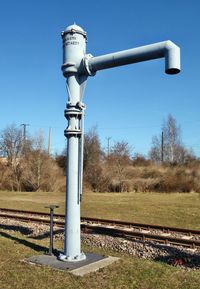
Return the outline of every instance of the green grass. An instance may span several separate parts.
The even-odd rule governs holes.
[[[121,257],[120,261],[115,263],[110,266],[99,271],[83,277],[76,277],[66,272],[55,270],[45,267],[30,265],[22,261],[23,259],[34,255],[43,253],[49,242],[48,238],[40,240],[36,240],[28,236],[22,234],[20,230],[13,232],[9,226],[0,230],[0,289],[44,289],[49,288],[54,289],[60,289],[64,288],[77,289],[81,288],[90,289],[120,289],[124,288],[131,289],[200,289],[200,272],[188,271],[170,266],[164,263],[145,260],[118,254],[101,249],[88,247],[84,245],[82,250]],[[82,215],[85,216],[151,223],[162,224],[180,227],[200,228],[199,222],[200,218],[200,199],[199,195],[194,193],[186,194],[133,193],[87,193],[83,195],[82,210]],[[52,193],[36,192],[32,193],[18,192],[0,192],[0,207],[40,211],[45,211],[44,206],[48,204],[57,204],[61,207],[56,212],[64,213],[64,207],[65,193]],[[55,248],[61,248],[63,244],[60,240],[55,240]]]
[[[157,193],[85,193],[83,196],[83,201],[81,207],[81,215],[87,217],[94,217],[130,221],[141,222],[180,227],[187,228],[200,229],[200,194],[194,193],[175,193],[171,194]],[[57,204],[61,207],[55,211],[57,212],[64,213],[65,193],[31,192],[10,192],[0,191],[0,207],[39,211],[49,211],[43,207],[48,204]]]
[[[200,282],[200,272],[188,271],[170,266],[160,262],[155,262],[121,255],[98,249],[94,249],[83,246],[84,252],[91,251],[103,254],[111,254],[122,258],[117,262],[108,267],[102,269],[98,272],[92,273],[83,277],[76,277],[67,272],[56,270],[43,266],[31,265],[22,261],[24,259],[34,255],[43,253],[43,248],[40,246],[48,247],[48,239],[37,240],[25,236],[18,232],[9,231],[4,229],[0,233],[0,289],[48,289],[46,288],[56,289],[68,288],[73,289],[109,289],[113,288],[120,289],[124,288],[131,289],[198,289]],[[62,247],[60,241],[55,241],[55,247],[58,248]]]

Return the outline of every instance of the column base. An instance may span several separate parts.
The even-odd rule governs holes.
[[[76,262],[86,260],[86,256],[82,251],[81,254],[74,257],[70,256],[67,256],[61,253],[59,254],[58,258],[60,261],[69,262]]]

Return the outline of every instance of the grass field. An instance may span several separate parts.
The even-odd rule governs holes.
[[[119,261],[106,268],[102,269],[98,272],[89,274],[83,277],[77,277],[65,272],[57,270],[53,270],[47,267],[32,265],[23,262],[23,259],[38,254],[43,254],[44,248],[48,248],[48,239],[36,240],[21,234],[20,232],[12,232],[9,227],[5,228],[0,231],[0,288],[3,289],[61,289],[67,288],[74,289],[126,289],[199,289],[200,279],[200,272],[188,271],[170,266],[160,262],[155,262],[122,255],[100,249],[93,249],[83,245],[83,250],[103,254],[121,257]],[[56,240],[55,247],[61,249],[61,242]]]
[[[75,289],[123,289],[200,289],[200,272],[189,271],[179,268],[173,267],[161,262],[155,262],[107,251],[99,248],[90,248],[83,244],[83,250],[103,254],[121,257],[120,261],[115,263],[110,266],[99,271],[82,277],[76,277],[66,272],[55,270],[49,268],[26,264],[22,260],[30,256],[43,253],[48,248],[49,238],[38,240],[21,233],[21,227],[15,227],[14,232],[12,226],[8,225],[4,226],[0,226],[0,289],[44,289],[48,288],[55,289],[62,289],[66,288]],[[82,206],[82,215],[85,216],[115,219],[162,224],[194,228],[200,229],[199,221],[200,219],[200,198],[198,194],[168,194],[148,193],[144,194],[126,193],[121,194],[115,193],[88,193],[84,195]],[[44,211],[44,205],[57,203],[60,207],[57,212],[64,213],[64,193],[48,193],[0,192],[0,207],[40,211]],[[56,239],[55,244],[55,248],[62,248],[62,242]]]
[[[187,228],[200,229],[200,194],[194,193],[175,193],[171,194],[157,193],[85,193],[83,196],[83,200],[81,208],[81,215],[87,217],[94,217],[112,219],[141,222],[181,227]],[[39,211],[45,211],[44,206],[48,204],[57,204],[61,207],[56,211],[64,214],[65,193],[30,192],[10,192],[0,191],[0,207]]]

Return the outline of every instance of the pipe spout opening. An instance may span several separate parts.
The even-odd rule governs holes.
[[[181,71],[180,62],[180,48],[171,41],[166,41],[165,50],[165,72],[168,74],[176,74],[180,72]]]
[[[165,72],[167,74],[176,74],[180,73],[181,70],[177,68],[168,68],[170,69],[166,69]]]

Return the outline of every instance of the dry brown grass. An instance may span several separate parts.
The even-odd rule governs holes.
[[[135,222],[148,223],[195,229],[200,229],[200,195],[196,193],[175,193],[171,194],[161,193],[99,193],[91,193],[84,193],[81,205],[81,215],[87,217],[94,217]],[[65,207],[65,193],[45,192],[4,192],[0,191],[0,201],[1,207],[28,210],[49,212],[49,210],[44,208],[46,205],[55,204],[59,205],[59,209],[55,211],[59,213],[64,213]]]
[[[159,192],[200,192],[200,165],[196,165],[195,167],[181,166],[168,166],[152,165],[147,166],[134,166],[128,165],[124,167],[121,176],[117,175],[114,167],[105,167],[103,171],[105,178],[108,183],[104,182],[104,187],[100,186],[99,191],[124,192],[150,192],[154,191]],[[107,186],[106,188],[105,183]]]

